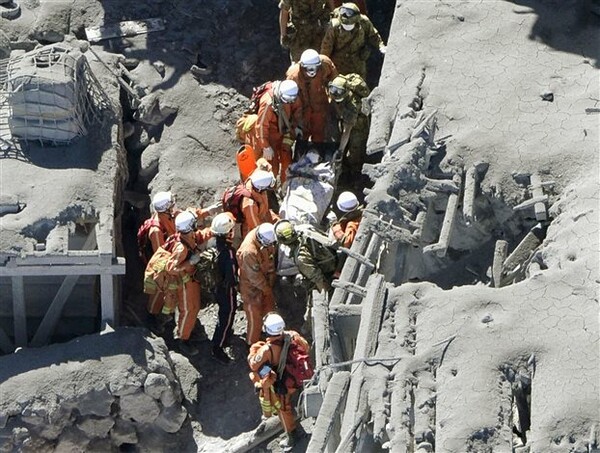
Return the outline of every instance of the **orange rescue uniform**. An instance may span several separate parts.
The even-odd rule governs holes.
[[[165,242],[168,237],[176,233],[175,222],[175,217],[182,211],[179,209],[173,209],[168,212],[154,212],[152,218],[158,221],[159,226],[152,226],[148,231],[148,238],[151,244],[153,252],[156,252]],[[175,300],[165,301],[165,293],[159,291],[154,294],[149,295],[149,299],[147,305],[147,309],[150,314],[157,315],[165,308],[165,314],[173,313]],[[201,208],[187,208],[192,211],[198,219],[204,219],[209,213]]]
[[[179,313],[176,327],[175,338],[183,340],[188,340],[196,322],[196,319],[201,307],[200,292],[200,284],[192,278],[196,269],[194,265],[189,261],[193,254],[199,252],[198,245],[208,240],[213,235],[209,227],[205,229],[189,233],[179,235],[170,258],[167,263],[166,268],[169,275],[175,277],[178,284],[177,296],[177,304]]]
[[[259,99],[258,117],[254,129],[254,133],[250,138],[250,143],[254,150],[256,159],[262,157],[264,148],[272,147],[275,156],[270,162],[273,166],[273,172],[275,176],[281,175],[281,183],[285,181],[287,168],[292,163],[292,147],[294,140],[295,128],[301,126],[302,111],[300,98],[289,104],[275,101],[272,86]]]
[[[261,405],[263,409],[263,415],[268,416],[272,415],[272,412],[266,412],[265,408],[276,408],[283,427],[286,433],[290,433],[296,429],[296,423],[291,400],[296,388],[287,386],[287,393],[284,395],[277,394],[274,390],[273,386],[277,377],[277,370],[281,355],[284,340],[282,335],[267,337],[266,342],[260,341],[253,344],[250,349],[248,357],[248,363],[251,369],[250,378],[254,382],[256,387],[260,387],[259,396],[261,400]],[[286,330],[285,333],[291,336],[295,342],[301,343],[308,350],[309,346],[306,340],[299,334],[292,330]],[[268,375],[263,378],[259,376],[258,372],[264,365],[268,365],[272,370]]]
[[[241,208],[243,215],[243,221],[241,227],[242,238],[246,236],[248,232],[263,223],[275,223],[280,217],[272,211],[269,206],[268,196],[266,191],[257,191],[252,185],[250,178],[245,182],[245,186],[251,195],[251,197],[243,196],[241,204]]]
[[[301,100],[303,125],[303,131],[304,139],[311,137],[312,142],[319,143],[323,143],[326,138],[326,126],[333,121],[327,92],[328,84],[339,74],[330,58],[324,55],[320,55],[321,64],[314,77],[308,77],[298,62],[289,67],[286,73],[286,79],[295,81],[299,88],[299,96]]]
[[[265,247],[261,245],[256,236],[257,228],[253,228],[245,237],[236,254],[239,266],[239,289],[247,319],[247,342],[249,346],[259,340],[262,329],[262,317],[275,308],[273,289],[276,278],[276,244]]]
[[[345,248],[350,248],[355,238],[362,216],[362,209],[358,209],[343,216],[337,222],[333,224],[331,228],[333,235],[338,243]]]

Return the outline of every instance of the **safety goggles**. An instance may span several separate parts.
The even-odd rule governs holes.
[[[297,96],[289,96],[282,94],[280,97],[282,102],[286,104],[289,104],[294,103],[297,98]]]
[[[320,65],[305,65],[307,66],[303,66],[303,68],[306,73],[309,77],[314,77],[316,74],[318,70]]]
[[[338,87],[334,85],[329,85],[329,92],[331,96],[335,98],[339,98],[342,97],[345,93],[345,89]]]
[[[351,18],[357,15],[358,14],[355,10],[341,6],[340,9],[339,13],[341,17],[346,18]]]

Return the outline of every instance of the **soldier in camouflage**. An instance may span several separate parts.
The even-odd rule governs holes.
[[[279,18],[280,34],[280,42],[282,46],[290,50],[291,63],[298,62],[303,51],[309,48],[315,49],[319,49],[327,26],[328,26],[331,11],[327,0],[281,0],[279,4],[280,12]]]
[[[379,33],[367,16],[360,14],[360,8],[354,3],[345,3],[334,11],[334,15],[322,41],[320,53],[330,57],[340,74],[356,73],[366,80],[366,64],[372,48],[377,48],[384,55],[386,48]]]
[[[366,145],[368,137],[370,123],[369,118],[362,112],[362,100],[369,95],[369,89],[364,80],[357,74],[349,74],[344,76],[339,75],[329,84],[328,91],[334,107],[342,135],[339,151],[342,156],[342,170],[339,179],[339,186],[351,189],[356,185],[360,186],[363,182],[362,167],[367,157],[366,152]]]

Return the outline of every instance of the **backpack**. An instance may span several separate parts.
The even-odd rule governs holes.
[[[287,387],[299,389],[303,387],[303,382],[312,378],[314,374],[314,369],[310,359],[309,352],[303,345],[292,337],[289,344],[284,374],[285,379],[285,383]]]
[[[166,271],[166,266],[171,255],[178,238],[178,233],[170,236],[162,246],[157,249],[148,261],[144,274],[143,288],[143,292],[147,294],[155,294],[158,292],[165,292],[170,289],[169,286],[169,277]]]
[[[260,99],[264,93],[268,91],[272,86],[272,82],[268,81],[256,87],[254,87],[251,95],[250,100],[249,106],[245,113],[250,114],[257,114],[259,109],[259,103]]]
[[[370,90],[367,85],[363,78],[359,74],[351,73],[343,76],[346,80],[345,84],[348,89],[357,95],[362,98],[366,97],[370,94]]]
[[[251,197],[250,191],[245,187],[244,183],[240,183],[227,189],[226,189],[222,197],[222,207],[223,211],[232,213],[237,223],[242,223],[244,218],[241,207],[242,197]]]
[[[201,292],[201,298],[204,303],[209,304],[216,301],[216,288],[223,282],[224,277],[221,273],[218,264],[218,257],[219,253],[216,247],[210,247],[200,253],[200,261],[195,265],[196,269],[193,277],[195,281],[200,282]]]
[[[151,245],[151,241],[149,241],[148,235],[150,228],[155,227],[160,228],[163,235],[165,232],[157,219],[151,217],[146,219],[139,228],[137,232],[138,255],[143,263],[147,264],[154,252]]]

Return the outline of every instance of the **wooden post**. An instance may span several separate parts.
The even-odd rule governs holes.
[[[502,277],[502,272],[505,259],[506,261],[508,242],[503,240],[496,241],[492,269],[492,286],[496,288],[501,287]]]
[[[466,224],[471,224],[475,219],[474,207],[476,195],[477,181],[477,174],[475,166],[471,166],[467,171],[465,177],[464,191],[463,202],[463,213]]]
[[[532,191],[532,195],[534,199],[544,196],[542,182],[541,178],[538,173],[533,173],[530,178]],[[536,220],[541,221],[547,220],[547,215],[546,206],[545,202],[536,202],[534,205],[534,209]]]
[[[22,276],[13,276],[11,279],[12,288],[13,308],[14,335],[15,341],[15,346],[19,347],[23,347],[27,345],[27,328],[26,309],[24,293],[24,285]]]
[[[437,243],[429,245],[423,248],[423,253],[435,252],[440,257],[444,257],[446,254],[454,228],[459,200],[459,194],[451,194],[449,197],[443,222],[439,238]],[[460,186],[460,179],[459,184]]]

